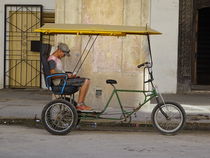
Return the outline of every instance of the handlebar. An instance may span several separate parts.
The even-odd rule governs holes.
[[[151,67],[152,69],[152,66],[150,62],[145,62],[143,63],[138,65],[137,68],[139,68],[144,67],[148,69],[148,73],[150,77],[148,80],[145,80],[145,76],[144,79],[144,83],[146,83],[150,82],[152,85],[153,86],[154,86],[152,82],[154,80],[152,71]],[[145,75],[145,68],[144,70],[144,77]]]
[[[142,67],[150,64],[150,62],[145,62],[137,66],[137,68],[141,68]]]

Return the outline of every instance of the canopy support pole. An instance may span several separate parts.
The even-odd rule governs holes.
[[[151,68],[153,65],[153,61],[152,57],[151,48],[150,38],[149,34],[147,34],[147,38],[148,44],[149,54],[151,62]]]
[[[150,38],[149,34],[147,34],[148,48],[149,49],[150,61],[151,63],[149,67],[148,72],[150,75],[152,77],[149,79],[153,81],[154,79],[152,69],[153,65],[153,61],[152,57],[151,48]],[[153,88],[155,87],[153,83],[154,82],[150,82]],[[159,103],[158,99],[157,102]]]
[[[92,36],[89,36],[89,38],[88,42],[87,42],[85,47],[80,57],[77,62],[76,66],[74,67],[73,71],[74,73],[76,69],[84,54],[86,49],[89,44],[90,40],[91,40]]]
[[[87,57],[90,52],[90,51],[92,48],[95,42],[98,37],[98,35],[96,35],[96,36],[92,43],[85,56],[83,60],[82,60],[82,56],[83,56],[85,51],[86,51],[87,47],[89,44],[90,40],[92,37],[93,36],[90,37],[88,42],[85,47],[81,56],[78,62],[77,63],[79,63],[81,60],[83,61],[81,63],[79,67],[78,66],[78,64],[77,64],[74,69],[73,73],[79,74],[78,73],[80,70]],[[79,68],[77,69],[77,68],[77,67]],[[76,72],[76,68],[77,70]]]

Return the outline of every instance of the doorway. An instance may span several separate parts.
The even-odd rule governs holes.
[[[198,10],[198,18],[197,42],[197,48],[196,61],[197,59],[196,66],[197,85],[210,85],[210,7],[208,8],[203,8]]]
[[[41,70],[40,59],[40,54],[38,49],[33,49],[34,45],[35,44],[41,41],[41,37],[39,33],[34,32],[35,29],[40,27],[42,23],[42,5],[5,5],[5,24],[4,59],[4,88],[40,88],[41,84],[41,73],[40,68]],[[35,48],[40,47],[38,43]]]
[[[188,1],[184,0],[179,0],[179,11],[180,9],[179,16],[179,38],[178,61],[178,69],[177,88],[177,92],[180,93],[190,92],[194,90],[210,90],[210,31],[210,1],[198,0],[192,0]]]

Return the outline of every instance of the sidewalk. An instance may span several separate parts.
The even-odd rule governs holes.
[[[25,120],[27,123],[27,120],[35,120],[35,121],[40,119],[42,110],[45,105],[51,100],[51,94],[49,91],[40,89],[35,90],[33,89],[26,89],[28,90],[22,89],[1,89],[0,92],[0,123],[5,120],[13,120],[11,121],[18,120]],[[197,92],[197,93],[183,95],[177,94],[171,94],[163,95],[164,99],[177,102],[181,104],[184,108],[187,114],[187,121],[188,129],[210,129],[210,93],[201,93]],[[146,124],[150,121],[150,117],[151,113],[146,113],[141,111],[138,112],[136,117],[131,119],[136,123],[140,122]]]
[[[49,91],[40,89],[35,90],[33,89],[26,89],[28,90],[22,89],[1,89],[0,92],[0,119],[32,119],[36,117],[40,118],[41,115],[40,115],[43,108],[45,104],[46,104],[51,100],[51,96]]]

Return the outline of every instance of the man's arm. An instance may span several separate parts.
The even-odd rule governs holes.
[[[47,63],[49,63],[50,71],[51,74],[55,74],[58,73],[58,71],[57,73],[55,69],[56,65],[55,61],[51,60]],[[73,73],[67,73],[69,79],[70,78],[74,78],[77,76],[72,74]],[[56,79],[57,77],[57,79],[65,77],[67,75],[61,75],[57,76],[54,76],[53,79]]]
[[[55,61],[51,60],[49,61],[48,62],[51,76],[53,74],[59,73],[57,71],[56,73],[55,67],[56,69],[56,65]],[[62,75],[51,77],[54,79],[64,78],[66,75],[64,75],[66,74]],[[61,72],[61,74],[62,74],[62,73]]]

